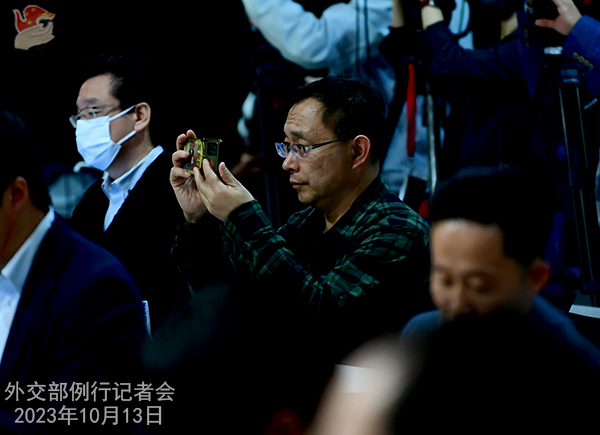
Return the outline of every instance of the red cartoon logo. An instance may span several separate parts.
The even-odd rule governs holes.
[[[54,19],[55,15],[36,5],[29,5],[21,12],[17,10],[13,10],[15,17],[15,26],[18,33],[15,39],[15,49],[26,50],[34,46],[45,44],[54,38],[53,32],[53,24],[51,21]]]

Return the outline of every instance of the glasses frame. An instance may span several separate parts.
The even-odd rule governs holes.
[[[70,116],[69,119],[70,122],[73,127],[76,128],[78,120],[82,119],[84,120],[89,119],[93,119],[104,115],[99,115],[99,113],[108,108],[112,109],[118,107],[120,107],[120,103],[115,103],[111,104],[107,104],[94,106],[89,106],[82,109],[75,115]],[[88,110],[94,110],[94,115],[89,117],[84,118],[80,115],[85,111]]]
[[[275,145],[278,155],[283,158],[287,158],[291,150],[292,155],[297,159],[301,159],[306,157],[307,151],[333,143],[346,141],[345,139],[339,138],[329,141],[315,144],[311,145],[293,144],[286,142],[276,142]]]

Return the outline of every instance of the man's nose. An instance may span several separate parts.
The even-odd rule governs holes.
[[[469,291],[462,286],[457,286],[452,295],[452,297],[449,305],[451,317],[454,318],[468,315],[473,314],[474,310],[473,304],[470,295]]]
[[[292,152],[288,152],[288,153],[284,160],[282,165],[283,169],[289,172],[296,172],[297,170],[297,162]]]

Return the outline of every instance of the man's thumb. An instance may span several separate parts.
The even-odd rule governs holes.
[[[234,176],[229,170],[226,166],[224,162],[220,162],[218,170],[222,180],[226,185],[231,186],[238,184],[239,184],[237,180]]]
[[[536,26],[546,28],[552,28],[551,21],[548,19],[536,19],[534,23]]]

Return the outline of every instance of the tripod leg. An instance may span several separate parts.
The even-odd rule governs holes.
[[[559,96],[568,169],[568,179],[571,195],[580,260],[582,285],[582,292],[593,295],[600,290],[599,282],[600,276],[600,249],[599,244],[600,236],[595,201],[592,190],[587,181],[590,169],[585,140],[585,134],[579,90],[578,86],[560,84],[559,89]]]

